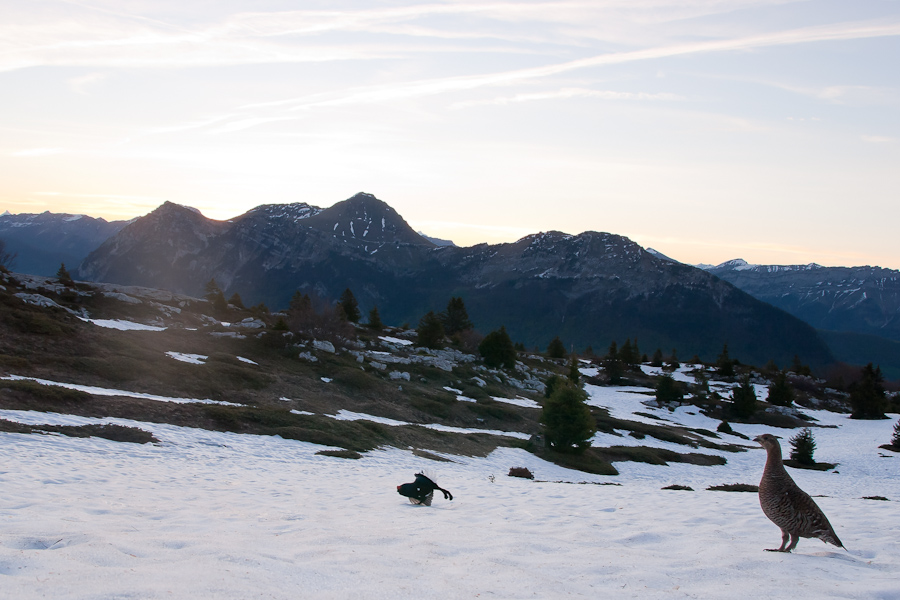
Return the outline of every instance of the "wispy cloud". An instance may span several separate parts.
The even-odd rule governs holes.
[[[870,135],[864,135],[860,138],[866,142],[880,144],[893,143],[898,142],[896,138],[886,136]]]
[[[37,191],[32,194],[42,196],[63,196],[79,198],[114,199],[132,201],[136,200],[141,201],[164,201],[159,198],[151,196],[116,194],[99,194],[75,193],[48,191]]]
[[[89,87],[103,80],[107,77],[107,73],[94,72],[82,76],[71,78],[68,81],[70,88],[78,94],[87,95]]]
[[[558,90],[543,92],[518,94],[511,96],[499,97],[486,100],[477,100],[461,102],[451,105],[452,110],[482,105],[505,105],[526,102],[559,99],[584,98],[591,98],[603,100],[640,101],[679,101],[685,99],[681,96],[669,93],[622,92],[605,90],[596,90],[581,88],[565,88]]]
[[[34,148],[17,151],[11,153],[12,156],[21,157],[40,157],[58,154],[66,152],[64,148],[51,147],[53,148]]]
[[[4,20],[0,25],[0,71],[43,65],[105,67],[188,67],[360,60],[414,55],[425,49],[409,45],[407,37],[463,39],[477,37],[502,41],[550,38],[556,45],[574,48],[582,43],[571,40],[597,40],[596,22],[638,25],[725,12],[749,6],[776,4],[784,0],[702,1],[680,4],[661,0],[641,1],[503,3],[449,2],[365,10],[254,12],[233,14],[218,22],[190,26],[68,0],[69,12],[35,15],[20,7],[19,12],[28,18]],[[675,45],[658,42],[668,36],[658,32],[656,45],[647,40],[630,42],[653,46],[642,50],[608,54],[517,72],[517,77],[534,77],[587,67],[705,52],[751,49],[765,46],[899,35],[899,22],[842,23],[734,38]],[[527,29],[502,26],[513,23],[542,24],[538,35]],[[349,39],[340,33],[390,34],[377,38]],[[628,44],[626,40],[618,39],[613,43]]]
[[[887,23],[855,23],[805,28],[733,39],[699,42],[624,52],[607,53],[585,58],[537,67],[470,76],[431,79],[364,87],[328,94],[324,94],[244,106],[250,108],[288,106],[295,110],[317,107],[367,104],[469,90],[492,86],[507,85],[549,77],[583,69],[641,61],[657,60],[693,54],[742,51],[774,46],[889,36],[900,36],[900,21]]]

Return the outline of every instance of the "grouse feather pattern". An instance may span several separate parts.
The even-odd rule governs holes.
[[[759,499],[762,510],[769,519],[782,530],[782,543],[780,547],[769,551],[789,552],[795,548],[800,538],[817,538],[842,548],[843,546],[825,515],[810,496],[797,485],[784,468],[781,448],[776,436],[769,434],[762,434],[754,439],[767,450],[767,460],[759,486]]]

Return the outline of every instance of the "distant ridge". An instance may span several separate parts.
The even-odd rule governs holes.
[[[731,283],[755,297],[780,308],[820,329],[841,332],[852,332],[878,336],[900,342],[900,271],[869,266],[853,267],[825,267],[815,263],[796,265],[752,265],[741,259],[735,259],[707,269],[711,273]]]
[[[118,221],[108,222],[104,219],[75,214],[45,212],[38,214],[21,213],[14,215],[6,211],[0,218],[0,237],[6,244],[6,251],[17,255],[13,266],[19,272],[45,276],[54,276],[58,271],[61,263],[65,263],[67,268],[74,269],[92,251],[123,228],[129,221]]]
[[[359,193],[324,210],[306,204],[264,205],[226,222],[214,221],[170,202],[127,226],[87,257],[76,274],[84,279],[163,288],[179,293],[202,295],[205,283],[213,278],[228,296],[238,292],[247,305],[262,302],[274,309],[284,308],[297,291],[335,300],[349,286],[364,312],[377,305],[385,323],[416,323],[426,312],[443,310],[451,296],[463,296],[471,319],[483,333],[505,325],[513,339],[531,347],[542,347],[559,334],[567,345],[604,352],[610,341],[638,338],[642,351],[677,349],[685,358],[695,354],[712,361],[727,341],[731,355],[747,362],[788,361],[797,353],[811,365],[825,365],[833,360],[828,348],[811,327],[781,311],[755,299],[702,270],[650,253],[624,236],[590,231],[575,236],[553,230],[526,236],[513,243],[467,247],[439,246],[414,231],[394,209],[371,194]]]

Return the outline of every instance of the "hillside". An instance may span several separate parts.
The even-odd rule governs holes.
[[[539,354],[521,353],[514,369],[487,369],[478,357],[452,347],[434,351],[417,347],[409,330],[355,331],[333,345],[275,327],[279,316],[232,307],[217,316],[207,301],[166,291],[110,284],[61,285],[53,279],[0,273],[0,452],[7,459],[0,473],[0,504],[6,525],[0,540],[0,569],[6,593],[23,600],[65,593],[70,597],[198,598],[297,597],[419,598],[440,588],[447,597],[493,596],[511,598],[571,596],[741,598],[791,586],[793,598],[886,598],[895,592],[897,499],[896,452],[885,448],[897,418],[855,422],[846,415],[847,395],[809,378],[791,376],[798,402],[786,408],[765,404],[767,378],[751,371],[760,409],[750,420],[728,417],[734,381],[720,379],[704,364],[667,369],[689,394],[683,402],[659,406],[652,392],[664,369],[643,364],[628,372],[624,385],[608,385],[602,365],[585,360],[580,370],[598,431],[580,460],[547,452],[540,442],[543,380],[567,369]],[[789,469],[827,514],[848,551],[803,539],[793,556],[763,552],[778,543],[779,531],[761,513],[756,494],[716,491],[724,485],[758,483],[765,457],[750,439],[763,432],[778,432],[785,448],[799,426],[811,426],[817,441],[816,458],[831,469]],[[432,507],[410,505],[394,489],[422,469],[434,470],[454,500],[436,498]],[[797,564],[817,573],[797,587]],[[527,468],[536,480],[507,476],[512,467]],[[716,431],[726,416],[733,432]],[[710,376],[708,393],[696,386]]]

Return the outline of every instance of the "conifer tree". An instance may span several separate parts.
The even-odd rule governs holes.
[[[420,321],[416,330],[417,334],[417,345],[435,349],[439,348],[443,346],[444,332],[443,326],[440,319],[433,311],[429,311]]]
[[[61,263],[59,270],[57,272],[56,277],[62,285],[67,286],[71,286],[75,284],[71,276],[67,270],[64,263]]]
[[[310,311],[312,310],[312,301],[309,295],[302,293],[298,289],[293,295],[290,301],[288,312],[298,312],[298,313]]]
[[[795,354],[793,358],[791,370],[795,373],[799,375],[810,376],[811,372],[809,365],[803,365],[799,356]]]
[[[660,348],[657,348],[653,355],[650,362],[650,366],[657,367],[663,367],[663,354]]]
[[[694,372],[694,397],[701,399],[705,399],[709,393],[709,378],[706,373],[701,367]]]
[[[376,305],[369,311],[367,327],[372,329],[378,331],[382,330],[384,326],[381,320],[377,305]]]
[[[344,318],[348,321],[354,323],[358,323],[361,317],[361,316],[357,301],[354,295],[350,289],[346,287],[339,300],[338,305],[342,311]]]
[[[462,297],[451,297],[448,303],[446,310],[441,314],[441,318],[445,331],[446,335],[451,336],[470,329],[474,327],[469,317]]]
[[[624,374],[624,369],[617,347],[616,341],[612,341],[609,348],[607,355],[604,360],[604,368],[606,371],[609,383],[613,384],[617,384],[621,382]]]
[[[239,294],[236,292],[228,299],[228,304],[234,305],[237,308],[242,309],[246,309]]]
[[[547,398],[551,397],[556,390],[561,386],[566,384],[566,379],[556,374],[551,374],[545,382],[545,391],[544,395]]]
[[[565,357],[567,353],[565,347],[563,343],[557,335],[548,345],[547,349],[547,353],[548,357],[557,359]]]
[[[893,433],[891,443],[893,447],[900,449],[900,420],[898,420],[893,429]]]
[[[204,296],[211,305],[214,313],[220,316],[227,312],[227,302],[222,291],[219,287],[214,278],[205,284],[205,292]]]
[[[673,370],[680,368],[680,364],[679,360],[677,356],[677,351],[674,347],[668,360],[668,367]]]
[[[479,345],[478,349],[486,365],[493,368],[503,367],[508,368],[514,368],[517,356],[515,348],[503,325],[497,330],[489,333]]]
[[[624,343],[619,350],[618,354],[619,358],[624,365],[630,367],[636,364],[639,359],[639,354],[636,360],[630,339],[626,338]]]
[[[862,378],[851,386],[850,399],[852,409],[851,418],[856,419],[881,419],[886,418],[887,400],[883,383],[883,378],[880,367],[874,367],[870,362],[862,371]]]
[[[790,438],[790,444],[792,448],[790,454],[790,458],[798,463],[811,466],[816,464],[813,457],[816,445],[811,429],[807,428],[803,428],[798,434]]]
[[[309,335],[314,327],[317,320],[310,296],[297,290],[291,298],[287,312],[288,316],[288,323],[292,331],[297,332],[305,332]]]
[[[733,377],[735,374],[733,361],[729,356],[727,343],[724,343],[722,353],[718,356],[716,364],[717,368],[717,372],[720,376],[727,377]]]
[[[569,367],[568,378],[572,383],[577,385],[580,379],[579,362],[577,355],[573,353],[570,358]]]
[[[656,399],[658,403],[665,405],[676,402],[682,402],[684,394],[680,385],[669,375],[663,375],[659,380],[656,389]]]
[[[552,449],[559,452],[578,454],[583,453],[590,445],[590,440],[596,431],[596,423],[585,401],[587,396],[585,392],[565,380],[560,380],[566,383],[559,384],[550,397],[545,401],[540,420],[545,426],[545,437],[547,445]]]
[[[769,386],[767,400],[771,404],[781,406],[789,406],[793,403],[794,397],[794,393],[792,388],[787,379],[786,372],[779,372]]]
[[[732,394],[732,410],[738,417],[747,418],[751,416],[756,412],[757,406],[757,401],[754,388],[750,381],[749,375],[745,375],[741,382],[740,386],[734,388]]]

